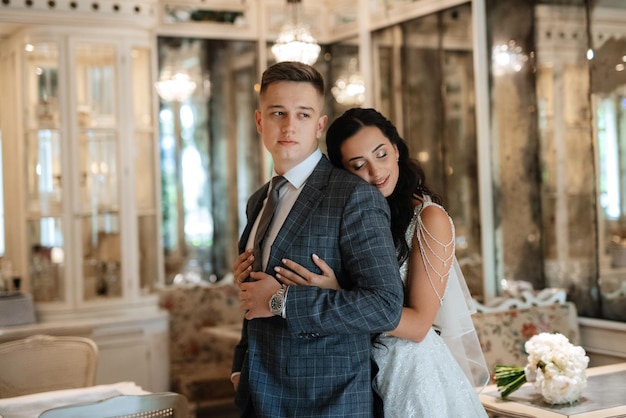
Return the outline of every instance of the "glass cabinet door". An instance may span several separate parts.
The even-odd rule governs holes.
[[[151,81],[146,75],[150,73],[150,49],[142,47],[133,47],[131,52],[132,62],[133,119],[134,125],[134,157],[133,161],[135,169],[135,201],[137,213],[139,267],[139,290],[141,294],[149,294],[154,292],[159,276],[158,268],[160,264],[158,258],[159,251],[158,220],[156,205],[156,193],[155,184],[156,172],[153,110],[152,106],[154,93]]]
[[[23,290],[32,294],[40,319],[47,320],[68,317],[78,312],[94,313],[109,309],[119,312],[148,306],[157,303],[156,288],[163,279],[160,231],[160,202],[155,118],[156,96],[153,86],[153,39],[150,32],[120,29],[103,38],[102,30],[84,31],[61,27],[27,29],[11,37],[0,55],[0,65],[2,88],[8,100],[1,102],[3,133],[3,146],[8,145],[2,162],[5,170],[17,180],[11,184],[12,204],[4,214],[8,250],[2,256],[3,263],[11,267],[11,274],[23,278]],[[4,105],[9,102],[20,105],[18,110]]]
[[[36,302],[62,302],[67,299],[64,276],[64,253],[63,206],[62,193],[63,183],[61,139],[65,133],[62,129],[59,107],[59,45],[53,42],[39,42],[24,45],[25,68],[25,108],[26,112],[25,131],[26,180],[27,202],[27,223],[28,269],[33,297]]]
[[[118,52],[115,45],[84,43],[77,43],[75,50],[75,62],[76,116],[78,123],[78,157],[80,199],[75,217],[81,239],[83,287],[82,296],[84,301],[105,297],[121,297],[123,291],[120,228],[118,158],[119,131],[117,124],[117,72]]]

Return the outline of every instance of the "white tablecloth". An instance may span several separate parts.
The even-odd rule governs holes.
[[[120,382],[115,384],[101,385],[84,388],[54,391],[33,394],[16,397],[0,399],[0,418],[36,418],[44,411],[48,409],[69,404],[96,401],[123,394],[145,394],[149,393],[133,382]]]

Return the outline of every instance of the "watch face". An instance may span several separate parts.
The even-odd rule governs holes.
[[[275,314],[281,313],[283,305],[283,299],[284,298],[279,295],[273,295],[270,300],[269,304],[271,312]]]

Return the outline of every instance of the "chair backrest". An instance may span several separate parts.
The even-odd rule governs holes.
[[[38,418],[122,418],[126,417],[139,418],[188,418],[188,403],[186,398],[181,394],[170,392],[162,392],[143,395],[122,395],[113,397],[100,401],[68,405],[47,410],[40,414]]]
[[[0,344],[0,398],[13,397],[48,391],[86,387],[94,385],[97,366],[98,350],[97,345],[91,340],[83,337],[36,335],[24,339]]]

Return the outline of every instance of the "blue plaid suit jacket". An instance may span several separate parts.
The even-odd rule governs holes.
[[[356,176],[333,167],[324,155],[308,180],[273,243],[266,271],[271,274],[282,258],[289,258],[320,274],[310,257],[315,252],[333,268],[343,289],[339,291],[303,286],[290,286],[287,300],[286,319],[275,317],[244,321],[242,340],[235,350],[233,370],[242,372],[235,402],[244,416],[275,417],[373,417],[372,379],[370,358],[371,334],[394,329],[399,322],[403,299],[403,292],[395,250],[390,230],[390,215],[387,202],[379,191]],[[248,223],[240,239],[240,251],[244,250],[253,223],[261,208],[268,189],[266,185],[250,197],[247,209]]]

